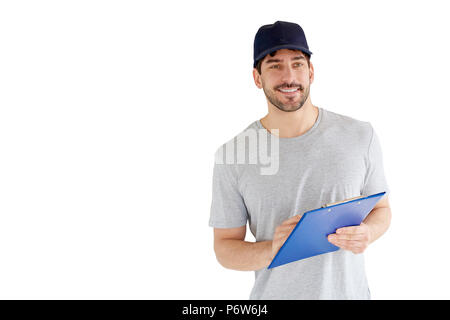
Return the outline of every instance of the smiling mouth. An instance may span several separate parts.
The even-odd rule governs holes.
[[[294,95],[301,90],[299,89],[301,88],[296,88],[286,89],[280,88],[276,90],[286,95]]]

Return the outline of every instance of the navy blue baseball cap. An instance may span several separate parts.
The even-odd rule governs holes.
[[[263,58],[268,54],[280,49],[294,49],[299,50],[310,56],[313,54],[309,49],[303,29],[298,24],[284,21],[276,21],[275,23],[261,26],[255,36],[254,43],[254,62],[253,67],[255,68],[259,60]]]

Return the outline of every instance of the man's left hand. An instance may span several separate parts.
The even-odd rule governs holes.
[[[346,250],[352,251],[355,254],[363,253],[368,246],[371,240],[370,237],[370,230],[368,225],[362,222],[360,226],[355,226],[345,227],[337,229],[336,233],[328,235],[328,241],[334,245]]]

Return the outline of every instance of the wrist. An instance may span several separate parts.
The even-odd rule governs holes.
[[[273,258],[273,242],[274,241],[271,240],[267,241],[266,245],[265,254],[264,252],[265,262],[266,266],[268,266],[271,262]]]
[[[374,229],[374,226],[370,224],[366,223],[365,224],[367,225],[368,233],[368,244],[370,244],[375,240],[374,231],[375,233]]]

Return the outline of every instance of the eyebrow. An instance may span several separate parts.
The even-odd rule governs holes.
[[[283,60],[277,59],[268,59],[266,62],[266,64],[277,62],[281,62]],[[306,60],[304,56],[296,56],[291,59],[292,61],[299,60]]]

